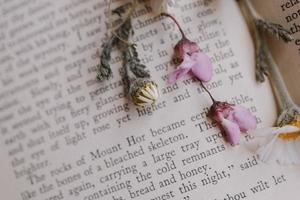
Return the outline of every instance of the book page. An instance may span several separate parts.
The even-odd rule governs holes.
[[[300,104],[300,95],[298,85],[299,87],[300,82],[298,77],[300,76],[300,66],[299,68],[300,59],[300,1],[283,0],[271,1],[273,0],[261,1],[254,0],[256,7],[260,14],[270,21],[283,25],[294,37],[294,41],[287,44],[283,42],[279,41],[275,39],[270,39],[270,43],[273,55],[281,71],[286,82],[288,88],[293,98],[298,105]]]
[[[146,2],[140,5],[134,14],[133,25],[135,32],[133,40],[137,45],[141,60],[147,66],[160,89],[160,98],[154,105],[147,107],[135,107],[125,96],[121,79],[118,71],[121,66],[121,59],[118,52],[114,50],[112,58],[113,79],[100,83],[96,81],[96,65],[100,62],[97,53],[106,34],[105,2],[94,0],[39,1],[31,0],[0,0],[0,7],[2,15],[0,19],[0,134],[1,138],[0,153],[0,192],[3,199],[16,200],[157,200],[180,199],[189,200],[252,199],[295,199],[298,193],[300,173],[299,167],[287,167],[260,163],[255,153],[257,142],[253,137],[244,136],[239,146],[233,147],[224,142],[221,132],[214,122],[205,117],[212,102],[193,78],[189,76],[170,87],[166,83],[166,75],[176,68],[170,63],[173,51],[172,47],[178,42],[180,34],[169,19],[155,17]],[[247,107],[256,116],[260,127],[273,125],[276,118],[276,109],[269,83],[256,84],[254,73],[254,53],[251,38],[236,2],[232,0],[201,1],[177,1],[178,5],[170,10],[175,14],[190,39],[197,42],[203,50],[211,57],[214,67],[213,80],[205,85],[219,101],[227,101]],[[125,1],[114,1],[114,6]]]

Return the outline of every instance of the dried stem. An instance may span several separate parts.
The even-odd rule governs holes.
[[[291,107],[295,105],[286,87],[282,77],[279,71],[278,67],[271,54],[266,43],[259,32],[255,26],[255,41],[256,51],[260,50],[257,48],[262,48],[264,49],[267,56],[267,58],[269,62],[269,66],[270,74],[272,75],[272,79],[278,91],[278,93],[282,106],[281,104],[282,109],[286,109]],[[244,0],[245,3],[251,15],[254,19],[263,19],[256,11],[252,4],[249,0]]]
[[[270,78],[273,84],[279,101],[279,105],[281,110],[281,113],[277,120],[277,125],[282,126],[289,123],[297,117],[300,113],[300,108],[295,104],[290,95],[277,65],[269,49],[265,39],[258,29],[257,24],[255,24],[254,28],[255,34],[255,38],[256,57],[258,52],[262,50],[266,57],[265,60],[268,65],[268,70],[270,74]],[[254,22],[258,20],[263,20],[263,18],[257,13],[252,4],[249,0],[244,0],[245,6],[247,7],[248,13],[252,17]],[[288,41],[282,37],[283,41]]]
[[[214,105],[217,101],[214,99],[214,98],[210,92],[204,85],[202,81],[200,81],[200,84],[203,89],[207,92],[211,99]]]
[[[256,80],[260,82],[264,82],[265,80],[265,75],[268,75],[267,66],[264,53],[265,53],[262,47],[261,35],[255,23],[255,19],[262,19],[262,17],[257,13],[252,4],[249,0],[244,0],[242,2],[245,8],[248,12],[245,13],[252,19],[251,22],[252,30],[254,34],[253,33],[253,37],[255,52],[255,68]]]
[[[251,2],[249,1],[251,0],[244,0],[245,3],[250,12],[251,16],[255,19],[259,19],[263,20],[263,18],[256,10],[253,6]]]
[[[178,28],[181,34],[182,38],[186,38],[186,37],[178,21],[171,15],[167,13],[161,13],[161,16],[163,16],[171,18]]]
[[[263,48],[265,48],[265,51],[267,55],[269,63],[269,70],[271,77],[272,80],[275,86],[278,93],[279,98],[282,105],[281,104],[282,109],[288,109],[295,106],[295,104],[292,99],[288,91],[281,74],[276,63],[267,46],[264,41],[263,44]]]

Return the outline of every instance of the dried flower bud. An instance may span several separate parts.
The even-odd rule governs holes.
[[[149,79],[143,78],[139,78],[135,80],[134,81],[130,87],[130,95],[132,100],[135,105],[139,106],[143,106],[148,105],[153,103],[157,100],[159,95],[158,92],[158,88],[157,84],[153,81]]]
[[[199,52],[200,50],[200,49],[197,43],[191,41],[185,38],[182,38],[176,45],[174,48],[174,59],[177,61],[182,62],[183,59],[186,54],[190,55],[196,52]]]
[[[255,129],[257,124],[256,119],[250,112],[250,111],[243,107],[239,105],[230,104],[226,102],[216,102],[211,106],[209,115],[220,125],[221,125],[224,131],[227,141],[232,145],[237,145],[239,142],[241,135],[241,133],[245,133],[249,130],[251,129]]]

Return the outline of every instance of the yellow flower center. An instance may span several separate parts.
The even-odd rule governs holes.
[[[280,136],[277,136],[281,139],[286,140],[294,140],[299,137],[300,137],[300,131],[296,131],[298,132],[282,133],[278,135]],[[292,125],[297,127],[300,128],[300,120],[298,117],[297,119],[290,123],[289,125]]]

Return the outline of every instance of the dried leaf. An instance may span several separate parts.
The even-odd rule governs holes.
[[[130,69],[134,74],[136,77],[141,78],[150,78],[150,73],[147,69],[146,71],[146,66],[140,62],[140,59],[138,57],[138,53],[135,45],[133,45],[129,47],[129,51],[131,52],[127,62],[128,62]]]
[[[293,40],[293,38],[289,31],[285,29],[282,25],[274,23],[271,23],[261,19],[257,19],[256,18],[255,23],[257,27],[260,32],[264,32],[269,34],[272,36],[285,42],[289,42]]]
[[[131,21],[132,20],[128,19],[116,30],[116,35],[112,35],[112,37],[107,41],[109,42],[102,44],[103,49],[100,56],[100,63],[98,66],[98,73],[97,78],[100,82],[101,81],[107,80],[112,77],[112,72],[110,64],[109,65],[111,58],[111,54],[113,47],[118,46],[120,46],[122,42],[119,38],[123,38],[122,39],[127,41],[129,37],[132,32],[132,28]]]
[[[112,78],[112,71],[109,63],[111,59],[111,55],[112,47],[111,42],[107,42],[109,43],[105,43],[102,45],[103,49],[102,52],[100,56],[100,64],[97,66],[98,70],[97,79],[100,81],[108,80],[111,76]]]
[[[264,49],[261,46],[258,50],[258,52],[256,54],[256,69],[255,73],[256,75],[256,79],[260,82],[264,82],[265,80],[265,76],[268,76],[268,59]]]

